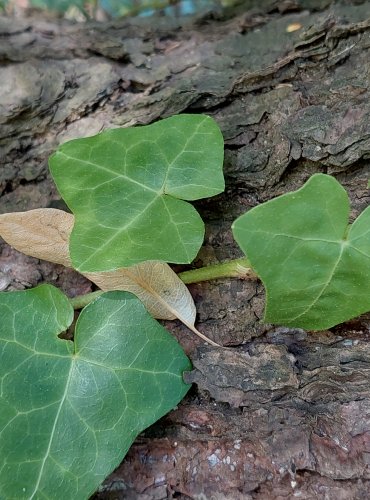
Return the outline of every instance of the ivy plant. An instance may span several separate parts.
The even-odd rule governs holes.
[[[370,310],[370,206],[353,223],[349,225],[349,202],[346,192],[332,176],[315,174],[298,191],[286,194],[251,209],[233,223],[233,234],[246,257],[176,275],[167,263],[189,263],[194,259],[203,241],[204,225],[198,213],[189,202],[223,192],[223,140],[218,126],[210,117],[202,115],[180,115],[146,126],[105,131],[96,136],[74,140],[60,146],[50,160],[50,169],[57,186],[72,213],[48,208],[0,215],[0,235],[15,248],[29,255],[76,269],[96,284],[100,289],[81,297],[69,298],[53,286],[44,284],[32,290],[0,293],[0,457],[0,498],[19,499],[63,498],[86,499],[121,461],[136,436],[177,404],[190,388],[182,381],[182,373],[192,367],[180,346],[155,319],[179,319],[196,334],[218,347],[195,328],[196,309],[185,283],[224,277],[260,277],[266,289],[265,321],[312,330],[327,328]],[[74,309],[82,309],[73,329]],[[65,331],[73,334],[73,341],[66,339]]]

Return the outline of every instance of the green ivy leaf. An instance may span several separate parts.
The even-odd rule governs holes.
[[[265,314],[265,321],[290,326],[294,326],[315,330],[326,329],[364,313],[370,309],[370,206],[365,210],[350,227],[349,224],[349,201],[346,192],[334,178],[323,174],[318,174],[311,177],[303,187],[295,192],[289,193],[254,208],[236,220],[233,226],[234,237],[249,259],[253,268],[258,274],[266,287],[267,299]]]
[[[190,388],[182,382],[182,371],[190,369],[190,363],[179,345],[146,311],[138,299],[127,292],[108,292],[85,308],[77,321],[74,343],[61,339],[56,336],[70,326],[73,318],[73,310],[67,298],[57,289],[47,284],[29,291],[2,293],[0,299],[0,378],[1,382],[0,411],[0,499],[87,499],[96,489],[100,483],[120,462],[137,435],[176,405]]]
[[[178,115],[147,126],[122,129],[111,129],[92,137],[74,140],[63,144],[50,159],[50,169],[59,191],[75,216],[75,225],[71,236],[70,249],[73,266],[81,272],[106,271],[128,266],[147,260],[161,260],[174,263],[190,263],[195,257],[202,243],[204,235],[204,225],[198,213],[193,206],[182,200],[194,200],[215,195],[225,190],[222,171],[223,159],[223,139],[217,124],[210,117],[202,115]]]

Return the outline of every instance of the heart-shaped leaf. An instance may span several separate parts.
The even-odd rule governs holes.
[[[125,292],[111,292],[104,294],[82,311],[76,325],[74,344],[56,336],[70,326],[73,316],[73,310],[67,298],[57,289],[49,285],[43,285],[33,290],[0,294],[0,378],[1,382],[0,405],[0,499],[87,499],[95,490],[103,479],[118,465],[136,436],[177,404],[189,389],[182,380],[182,371],[190,369],[190,363],[179,345],[146,311],[138,299]]]
[[[365,210],[352,225],[349,225],[349,201],[346,192],[332,176],[317,174],[310,178],[304,186],[295,192],[289,193],[254,208],[236,220],[233,226],[233,232],[236,240],[249,259],[253,268],[261,278],[266,288],[267,299],[264,321],[316,330],[325,329],[350,319],[370,310],[370,206]]]
[[[202,115],[179,115],[142,127],[108,130],[92,137],[74,140],[63,144],[50,159],[50,169],[59,191],[75,216],[75,225],[71,236],[70,250],[73,266],[81,272],[107,271],[129,266],[147,260],[161,260],[174,263],[190,263],[195,257],[203,241],[204,225],[198,213],[193,206],[182,200],[194,200],[215,195],[223,191],[224,183],[222,171],[223,159],[223,139],[217,124],[210,117]]]

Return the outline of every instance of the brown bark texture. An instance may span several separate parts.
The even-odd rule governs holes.
[[[33,16],[20,19],[0,18],[0,207],[1,213],[60,205],[60,198],[48,172],[47,159],[60,142],[93,134],[105,128],[143,124],[181,112],[209,114],[217,120],[224,134],[226,190],[221,196],[195,203],[207,226],[206,240],[194,266],[199,266],[242,256],[231,236],[231,223],[235,218],[257,204],[301,186],[315,171],[333,174],[349,192],[354,218],[370,203],[367,181],[370,177],[370,2],[329,3],[312,0],[285,0],[281,2],[245,2],[238,9],[185,19],[160,18],[79,24]],[[261,323],[265,292],[258,281],[228,279],[189,286],[198,310],[198,329],[227,348],[209,348],[177,322],[166,323],[193,361],[194,371],[186,376],[195,384],[179,406],[138,438],[120,466],[105,482],[94,498],[156,500],[169,498],[196,499],[366,499],[370,497],[370,314],[318,334]],[[56,285],[72,296],[91,291],[92,284],[74,271],[20,254],[2,242],[0,248],[0,290],[24,289],[45,281]]]

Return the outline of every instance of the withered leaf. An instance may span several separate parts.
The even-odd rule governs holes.
[[[42,208],[24,212],[6,213],[0,215],[0,235],[6,242],[17,250],[27,255],[66,266],[71,268],[71,261],[69,255],[69,237],[73,227],[74,219],[73,215],[63,211],[51,208]]]
[[[136,295],[146,306],[149,312],[155,317],[159,319],[172,319],[179,318],[185,323],[193,324],[195,319],[196,310],[193,300],[187,288],[170,267],[166,263],[159,261],[146,261],[130,267],[108,272],[86,273],[84,275],[98,286],[104,291],[117,290],[123,290],[128,291]]]

